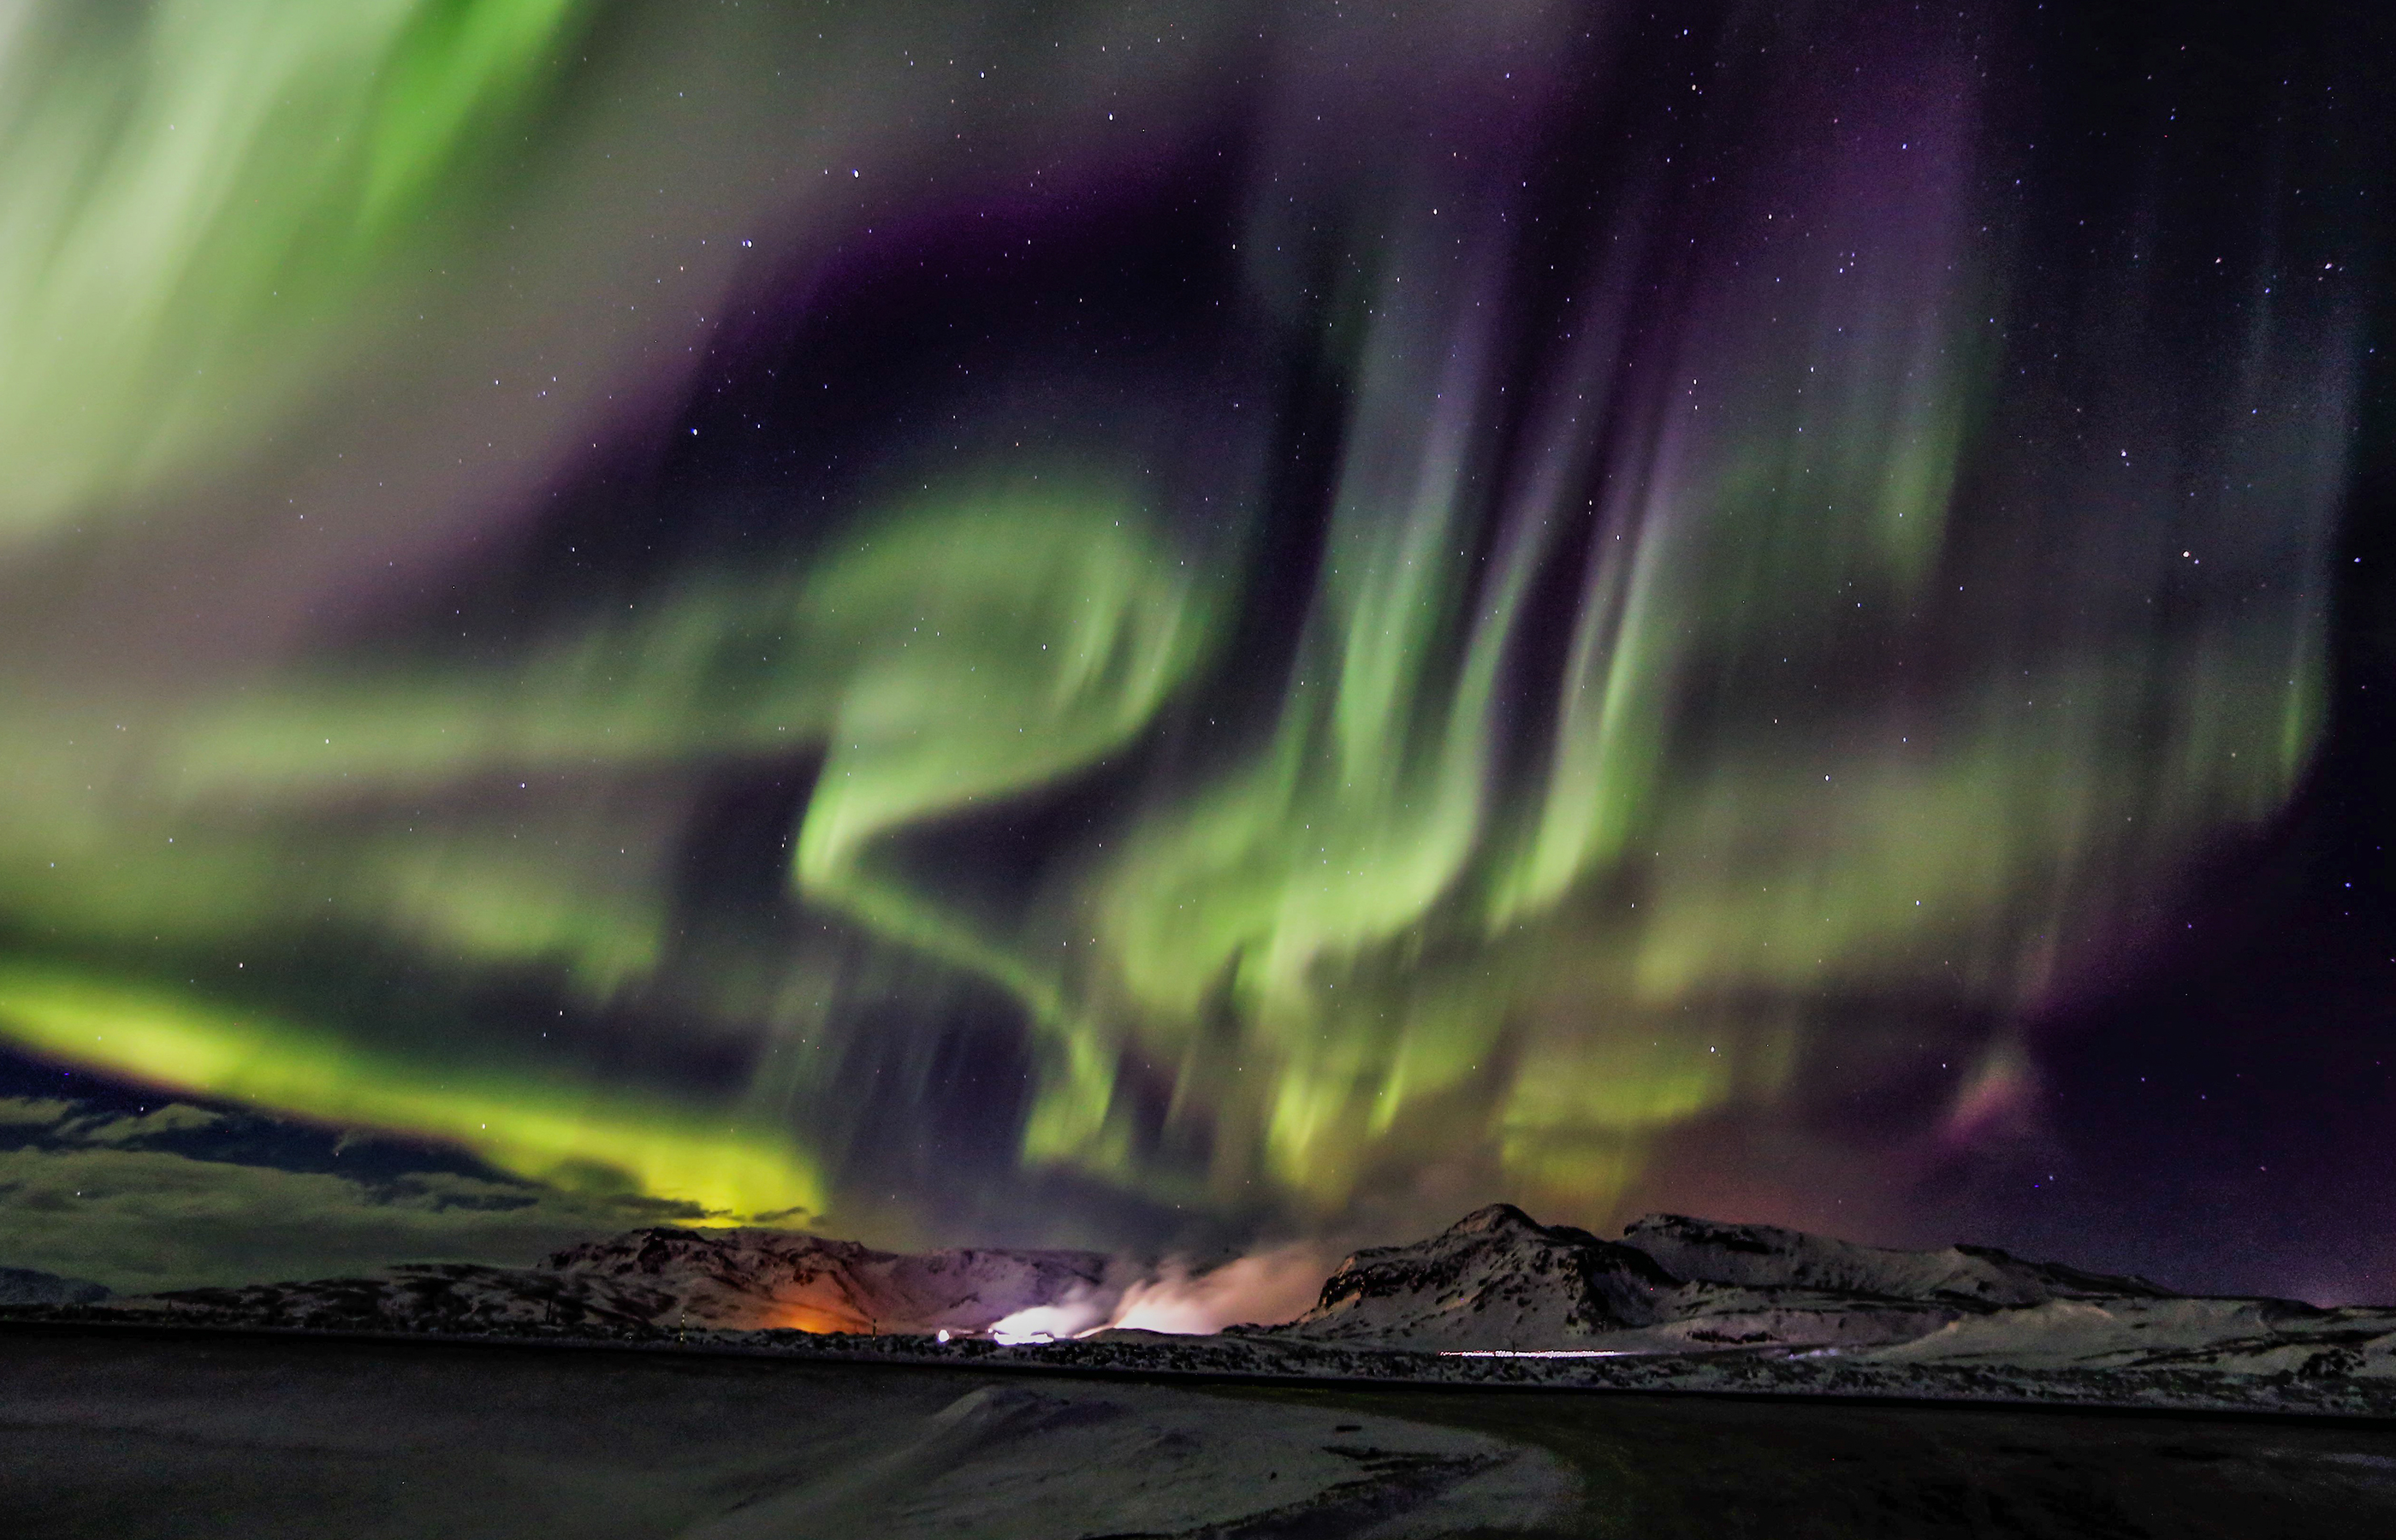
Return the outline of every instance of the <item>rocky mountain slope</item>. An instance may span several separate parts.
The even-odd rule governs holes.
[[[2169,1296],[2170,1292],[2141,1279],[2091,1273],[2056,1264],[2028,1262],[1995,1248],[1957,1244],[1941,1250],[1916,1252],[1873,1247],[1769,1226],[1726,1224],[1678,1215],[1652,1215],[1635,1221],[1625,1230],[1621,1244],[1640,1251],[1680,1279],[1718,1284],[1803,1289],[1923,1301],[1949,1301],[1990,1306],[2036,1305],[2057,1298]]]
[[[1644,1252],[1567,1227],[1542,1227],[1511,1205],[1495,1204],[1475,1212],[1439,1235],[1412,1244],[1366,1250],[1351,1256],[1327,1279],[1317,1306],[1281,1331],[1317,1340],[1465,1348],[1566,1347],[1666,1321],[1683,1282]]]
[[[395,1267],[380,1276],[180,1291],[117,1302],[117,1309],[185,1319],[323,1328],[469,1332],[509,1328],[638,1334],[663,1329],[792,1329],[813,1333],[893,1334],[980,1333],[1017,1312],[1066,1300],[1107,1297],[1110,1259],[1102,1254],[1067,1251],[947,1250],[920,1255],[885,1253],[859,1243],[783,1231],[746,1228],[694,1230],[659,1227],[566,1249],[529,1269],[441,1263]]]
[[[1919,1340],[1979,1312],[2041,1306],[2058,1300],[2155,1300],[2175,1297],[2150,1282],[2022,1261],[1992,1248],[1957,1246],[1928,1253],[1874,1248],[1791,1230],[1657,1215],[1635,1221],[1616,1242],[1573,1228],[1542,1226],[1511,1205],[1495,1203],[1425,1241],[1358,1253],[1331,1276],[1317,1307],[1285,1330],[1308,1338],[1462,1348],[1610,1348],[1628,1351],[1765,1345],[1850,1348]]]
[[[2322,1308],[2288,1300],[2184,1297],[2145,1281],[2023,1260],[1990,1247],[1958,1246],[1923,1253],[1875,1248],[1786,1229],[1657,1215],[1636,1221],[1614,1242],[1569,1227],[1547,1227],[1502,1203],[1480,1210],[1426,1241],[1358,1253],[1331,1276],[1316,1307],[1289,1325],[1257,1332],[1258,1336],[1442,1351],[1645,1354],[1738,1351],[1866,1362],[2049,1369],[2206,1368],[2237,1373],[2396,1376],[2396,1309]]]
[[[1108,1281],[1112,1260],[1102,1253],[1054,1250],[952,1249],[918,1255],[881,1252],[856,1242],[773,1230],[651,1228],[562,1251],[544,1261],[544,1270],[583,1282],[664,1293],[676,1318],[695,1325],[792,1328],[814,1332],[931,1334],[939,1330],[978,1333],[1018,1312],[1120,1291]]]

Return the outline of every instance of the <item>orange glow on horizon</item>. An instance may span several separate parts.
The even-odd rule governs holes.
[[[760,1328],[796,1330],[811,1334],[871,1334],[875,1330],[873,1322],[855,1312],[811,1302],[780,1302],[757,1323]]]

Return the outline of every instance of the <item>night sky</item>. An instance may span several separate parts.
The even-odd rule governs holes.
[[[2369,4],[601,4],[592,0],[33,0],[0,19],[0,1260],[141,1289],[453,1257],[519,1260],[579,1235],[659,1222],[785,1224],[894,1245],[1070,1243],[1211,1255],[1258,1243],[1410,1240],[1494,1199],[1601,1229],[1657,1208],[1919,1245],[1967,1239],[2200,1290],[2396,1300],[2396,378],[2388,276],[2396,26]]]

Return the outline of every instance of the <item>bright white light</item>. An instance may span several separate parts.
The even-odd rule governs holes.
[[[1637,1349],[1610,1350],[1580,1349],[1530,1350],[1489,1349],[1458,1349],[1455,1350],[1440,1350],[1439,1356],[1514,1359],[1584,1359],[1623,1356],[1642,1356]]]
[[[1074,1335],[1104,1325],[1110,1318],[1113,1298],[1084,1284],[1076,1284],[1055,1303],[1021,1309],[999,1321],[991,1329],[993,1338],[1003,1344],[1047,1342]]]

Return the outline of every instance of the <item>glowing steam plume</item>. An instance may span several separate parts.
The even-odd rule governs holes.
[[[1210,1334],[1236,1323],[1275,1324],[1292,1320],[1312,1307],[1337,1257],[1321,1247],[1299,1243],[1252,1254],[1200,1273],[1171,1265],[1158,1276],[1128,1286],[1108,1323],[1111,1327],[1184,1334]]]
[[[1117,1328],[1177,1334],[1212,1334],[1237,1323],[1277,1324],[1296,1318],[1313,1306],[1336,1255],[1316,1244],[1294,1243],[1245,1255],[1205,1270],[1194,1270],[1185,1262],[1171,1259],[1155,1271],[1119,1287],[1075,1286],[1051,1303],[1017,1311],[995,1323],[990,1334],[1002,1343],[1058,1340]]]

